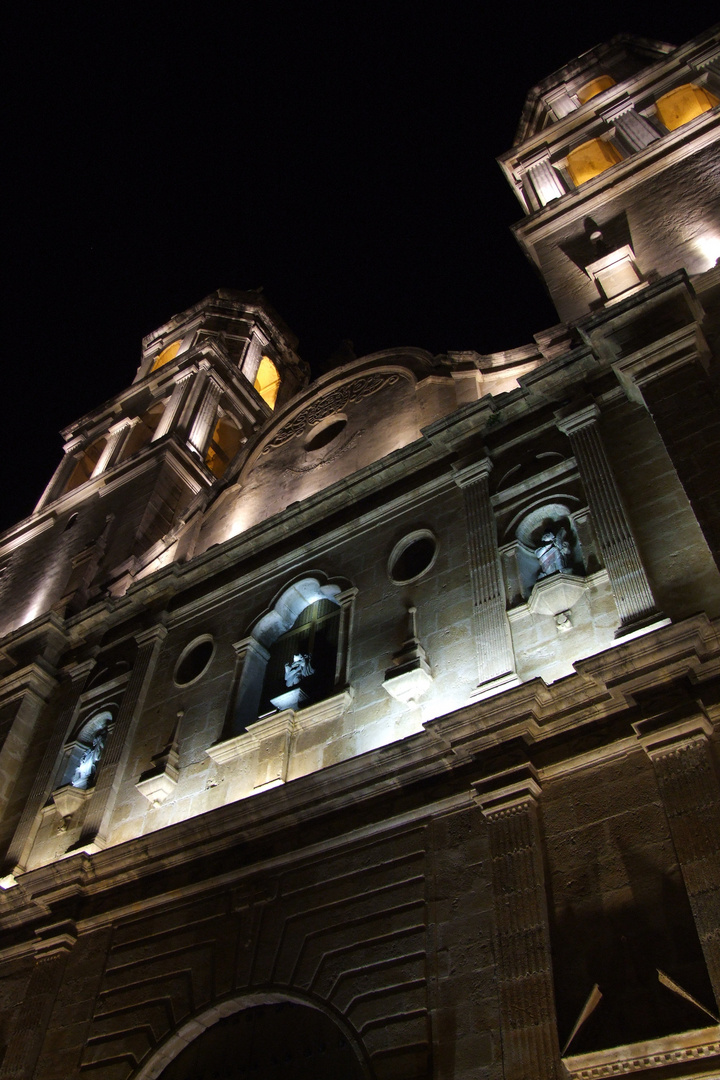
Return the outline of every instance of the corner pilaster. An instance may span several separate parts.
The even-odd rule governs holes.
[[[720,883],[717,872],[720,861],[720,787],[709,740],[713,728],[711,722],[699,710],[693,714],[667,718],[649,717],[633,724],[638,739],[653,765],[678,860],[683,877],[716,1001],[720,1004]]]
[[[536,772],[529,764],[493,776],[473,784],[473,795],[487,822],[492,863],[492,878],[496,932],[496,952],[505,1080],[554,1080],[560,1075],[560,1058],[555,1010],[550,937],[539,804],[541,789]]]

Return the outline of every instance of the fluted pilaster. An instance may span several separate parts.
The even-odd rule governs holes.
[[[549,925],[538,800],[541,790],[534,770],[528,765],[474,785],[474,795],[485,817],[489,835],[495,917],[496,952],[505,1080],[549,1080],[558,1076],[560,1059],[555,1010]]]
[[[92,843],[102,848],[106,841],[105,834],[108,829],[125,762],[129,754],[134,733],[150,683],[160,647],[167,634],[165,626],[157,626],[137,636],[138,650],[132,671],[100,764],[97,781],[87,805],[87,810],[78,848],[83,848]]]
[[[597,421],[599,410],[595,405],[590,405],[572,415],[558,419],[558,427],[569,437],[583,482],[596,533],[615,598],[623,630],[659,614],[639,554],[612,469],[603,445]]]
[[[489,492],[489,475],[492,465],[488,458],[457,469],[455,478],[463,493],[466,514],[473,602],[473,615],[480,687],[500,679],[514,679],[514,659],[510,630],[506,612],[505,594],[497,538],[496,525]]]

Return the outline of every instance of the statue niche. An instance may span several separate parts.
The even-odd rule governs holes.
[[[535,585],[557,575],[585,577],[585,570],[581,545],[568,507],[560,503],[550,503],[539,507],[524,516],[516,528],[515,555],[520,588],[523,597],[526,601]]]
[[[291,627],[272,644],[266,670],[260,708],[260,716],[271,709],[300,708],[333,692],[340,621],[340,608],[334,599],[322,598],[310,604],[302,610]]]

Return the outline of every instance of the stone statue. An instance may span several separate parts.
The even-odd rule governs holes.
[[[94,736],[90,747],[85,748],[73,775],[71,785],[76,788],[87,789],[94,783],[98,763],[102,755],[108,731],[103,727]]]
[[[567,531],[561,526],[555,534],[551,529],[542,534],[540,545],[533,551],[540,564],[540,572],[538,580],[570,568],[570,562],[571,546],[567,538]]]
[[[311,658],[309,654],[294,654],[292,662],[285,663],[285,682],[287,687],[293,687],[298,685],[303,678],[314,674],[314,669],[311,665]]]

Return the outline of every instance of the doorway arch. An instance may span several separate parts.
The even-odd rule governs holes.
[[[285,1080],[289,1074],[296,1080],[358,1080],[371,1080],[372,1075],[362,1050],[347,1024],[327,1008],[295,996],[268,993],[248,995],[220,1003],[194,1018],[168,1039],[135,1076],[136,1080]]]

